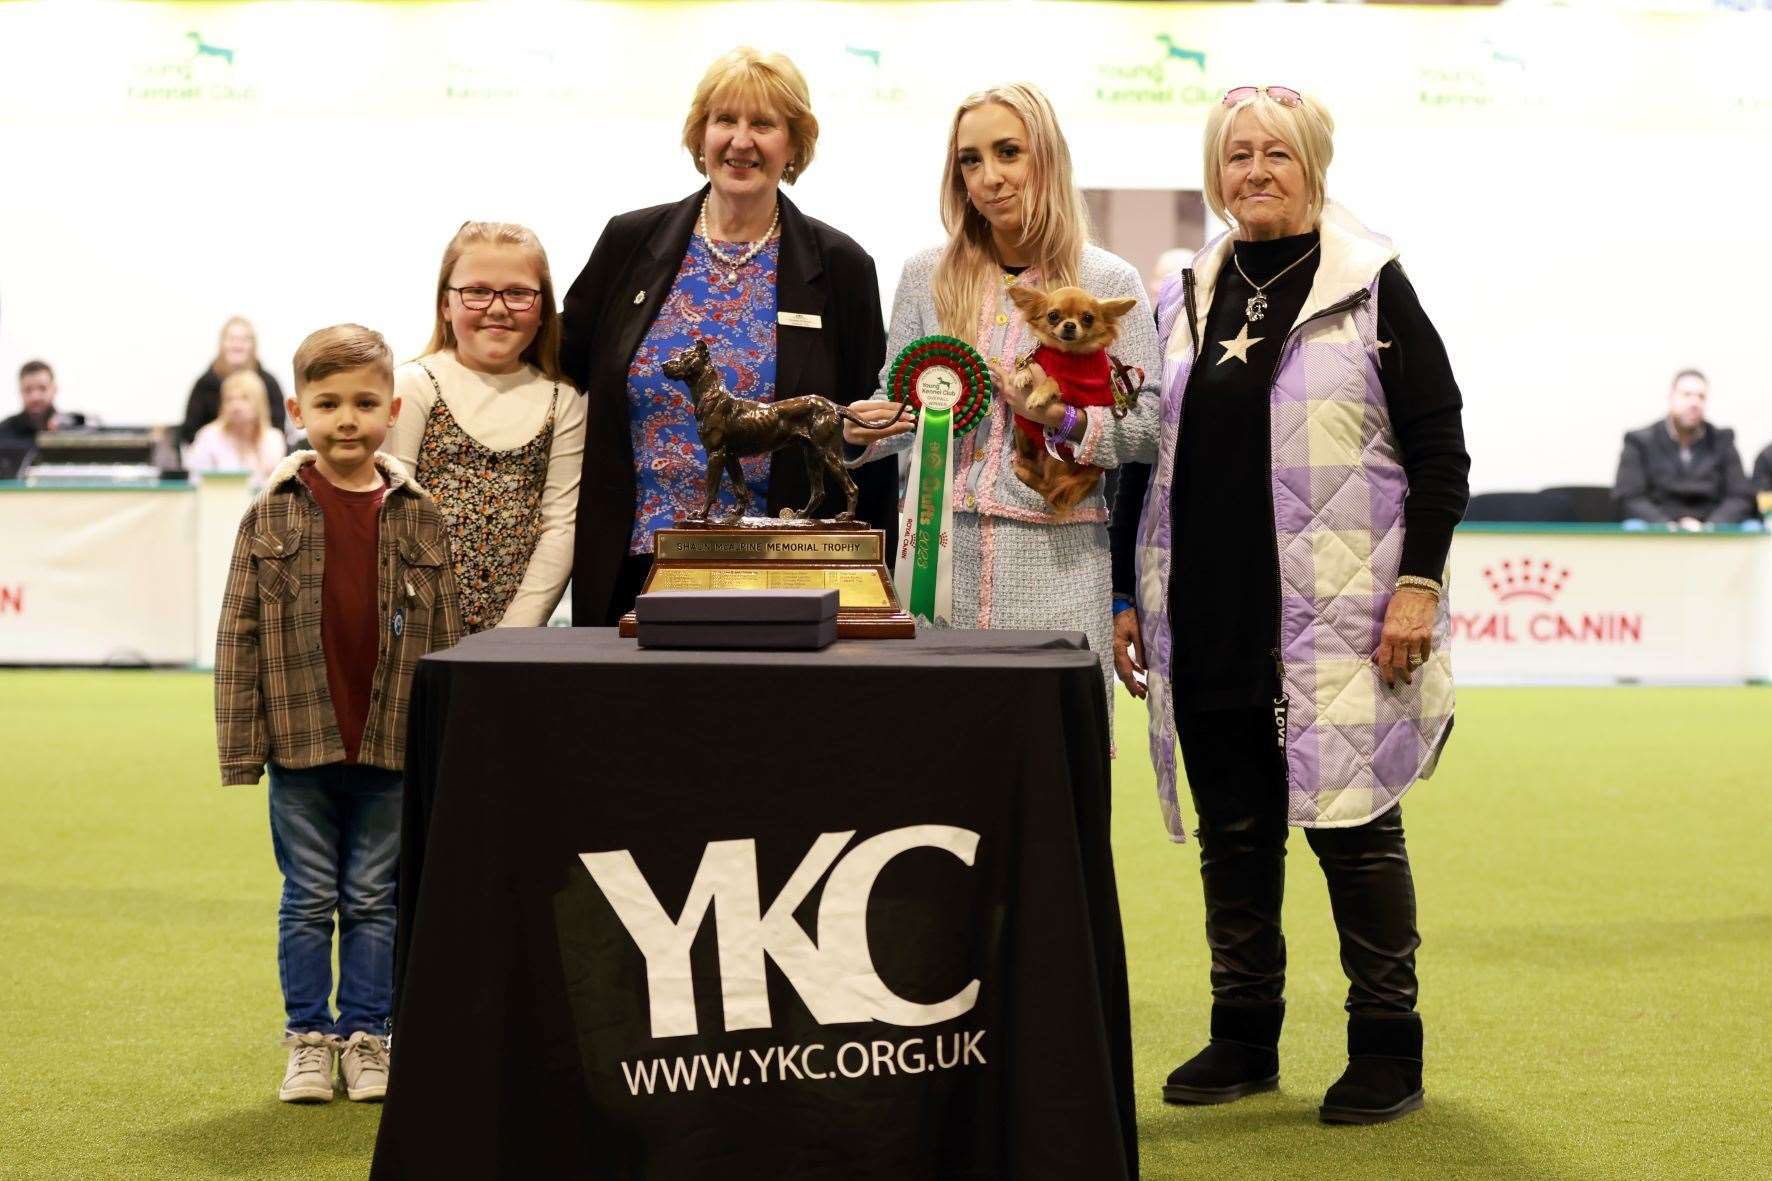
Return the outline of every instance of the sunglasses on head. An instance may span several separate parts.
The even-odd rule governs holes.
[[[1260,95],[1264,95],[1286,107],[1299,107],[1304,99],[1300,92],[1290,88],[1276,85],[1258,86],[1251,85],[1232,88],[1225,93],[1223,100],[1224,106],[1233,106]]]

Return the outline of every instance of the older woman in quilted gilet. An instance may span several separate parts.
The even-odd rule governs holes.
[[[1326,877],[1349,985],[1348,1066],[1319,1109],[1325,1122],[1371,1123],[1395,1118],[1422,1105],[1422,1032],[1417,1006],[1415,902],[1398,800],[1434,767],[1453,724],[1444,575],[1452,534],[1469,497],[1460,398],[1444,349],[1388,242],[1324,199],[1333,124],[1321,102],[1281,86],[1235,88],[1209,118],[1204,142],[1208,203],[1232,226],[1165,285],[1157,304],[1163,364],[1161,433],[1154,467],[1127,471],[1115,518],[1116,668],[1133,693],[1148,697],[1152,750],[1166,820],[1176,841],[1184,834],[1175,792],[1177,739],[1198,818],[1213,999],[1210,1044],[1170,1074],[1164,1097],[1175,1103],[1220,1103],[1277,1086],[1285,956],[1280,913],[1288,825],[1302,826]]]

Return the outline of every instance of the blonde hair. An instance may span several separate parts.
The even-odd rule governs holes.
[[[221,380],[216,420],[226,430],[225,417],[227,400],[231,391],[245,388],[249,393],[249,398],[257,413],[257,435],[261,436],[272,427],[268,403],[268,390],[266,384],[254,368],[242,368],[232,372]]]
[[[793,151],[782,177],[792,185],[812,162],[819,133],[819,122],[812,112],[809,92],[804,77],[789,58],[779,53],[764,54],[750,47],[738,47],[711,64],[696,87],[683,127],[682,141],[698,172],[705,176],[708,172],[701,153],[707,122],[717,109],[734,104],[772,110],[785,121]]]
[[[211,363],[211,370],[219,377],[225,377],[231,371],[224,368],[225,364],[224,352],[226,338],[230,330],[237,325],[243,327],[252,338],[252,349],[248,359],[242,367],[256,369],[258,365],[256,330],[248,319],[242,316],[236,315],[225,321],[218,336],[217,352]]]
[[[1047,288],[1076,284],[1084,245],[1089,237],[1089,218],[1081,195],[1074,185],[1070,152],[1048,98],[1031,83],[1017,83],[979,91],[966,98],[957,109],[951,126],[940,197],[941,216],[949,239],[934,269],[932,285],[939,326],[943,332],[971,342],[976,333],[975,318],[999,267],[991,248],[991,225],[970,202],[958,159],[958,130],[964,115],[988,104],[1000,104],[1016,114],[1024,126],[1028,158],[1026,177],[1020,191],[1023,219],[1020,243],[1027,246]]]
[[[446,247],[442,258],[433,305],[435,316],[433,332],[424,350],[425,354],[455,349],[457,343],[451,326],[443,314],[451,273],[468,248],[481,245],[514,247],[527,252],[538,271],[540,324],[536,335],[521,355],[521,360],[535,366],[551,381],[566,381],[560,365],[561,325],[547,256],[536,234],[528,228],[516,223],[469,221],[463,223]]]
[[[303,340],[294,355],[293,366],[297,395],[310,383],[349,369],[373,366],[392,386],[393,376],[392,353],[381,334],[360,325],[347,323],[315,331]]]
[[[1225,147],[1237,114],[1250,110],[1258,126],[1293,149],[1305,173],[1309,189],[1309,220],[1313,227],[1319,222],[1326,199],[1326,174],[1333,156],[1334,121],[1325,105],[1313,97],[1304,95],[1299,106],[1287,106],[1260,92],[1231,106],[1217,105],[1208,116],[1204,137],[1205,199],[1213,213],[1228,224],[1236,224],[1222,198]]]

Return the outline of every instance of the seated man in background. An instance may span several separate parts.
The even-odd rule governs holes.
[[[1772,514],[1772,444],[1769,444],[1758,456],[1754,465],[1752,481],[1757,498],[1757,508],[1761,515]]]
[[[1754,517],[1753,494],[1734,443],[1733,431],[1705,422],[1709,382],[1701,372],[1687,368],[1676,375],[1670,389],[1667,418],[1625,435],[1613,493],[1623,519],[1676,524],[1685,529],[1699,529],[1705,524],[1736,524]]]
[[[58,412],[53,405],[57,390],[53,370],[43,360],[32,360],[25,363],[19,371],[20,396],[23,408],[20,413],[0,421],[0,438],[34,440],[39,432],[85,425],[85,415]]]

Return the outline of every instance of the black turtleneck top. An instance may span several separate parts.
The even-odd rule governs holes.
[[[1269,395],[1281,348],[1309,293],[1320,257],[1318,233],[1265,241],[1237,241],[1217,278],[1197,361],[1191,369],[1174,468],[1171,618],[1177,621],[1173,653],[1177,709],[1188,711],[1266,705],[1275,695],[1279,581],[1271,490]],[[1408,481],[1400,573],[1441,578],[1455,527],[1468,501],[1469,460],[1462,435],[1462,400],[1442,343],[1400,267],[1393,261],[1381,270],[1377,300],[1380,378]],[[1123,469],[1112,527],[1115,593],[1133,595],[1137,520],[1149,481],[1149,468],[1141,465]],[[1248,323],[1249,347],[1226,349],[1244,327],[1246,302],[1255,292],[1251,282],[1261,284],[1268,303],[1262,320]],[[1188,332],[1185,313],[1176,319],[1173,332]]]

